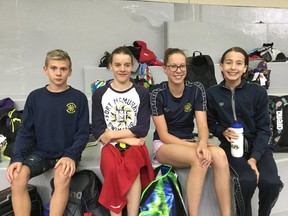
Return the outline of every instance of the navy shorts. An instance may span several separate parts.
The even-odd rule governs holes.
[[[22,164],[27,166],[30,170],[30,178],[32,178],[41,174],[53,168],[59,159],[45,159],[38,156],[32,153],[26,157]]]

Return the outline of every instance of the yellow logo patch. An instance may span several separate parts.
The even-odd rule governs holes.
[[[67,109],[66,108],[67,113],[72,114],[76,112],[76,108],[77,108],[75,104],[73,103],[69,103],[66,105]]]
[[[187,103],[184,107],[184,112],[191,112],[192,109],[192,105],[189,103]]]

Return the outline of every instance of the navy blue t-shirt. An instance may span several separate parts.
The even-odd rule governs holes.
[[[206,96],[205,90],[203,86],[200,82],[195,82],[191,83],[185,80],[185,86],[183,94],[181,98],[175,98],[170,92],[168,86],[168,82],[166,81],[160,84],[157,88],[152,91],[150,100],[151,104],[152,116],[160,116],[164,114],[167,125],[169,133],[181,139],[193,139],[192,133],[194,129],[194,123],[195,111],[207,111],[207,107]],[[156,130],[154,133],[154,140],[160,139]]]

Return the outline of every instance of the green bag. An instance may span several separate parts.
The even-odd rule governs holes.
[[[155,168],[155,173],[156,179],[150,183],[142,193],[141,196],[140,205],[139,216],[187,216],[186,208],[182,196],[181,191],[181,187],[177,175],[171,166],[167,165],[161,165]]]

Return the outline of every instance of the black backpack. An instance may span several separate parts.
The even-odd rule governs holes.
[[[13,216],[15,215],[13,210],[12,203],[12,195],[11,186],[0,191],[0,215],[3,216]],[[34,185],[28,184],[28,192],[30,197],[31,203],[31,216],[43,216],[43,206],[41,198],[37,190],[37,187]]]
[[[108,70],[109,66],[109,59],[111,54],[107,51],[106,52],[105,50],[104,55],[100,60],[99,67],[106,67]]]
[[[199,81],[199,82],[203,84],[204,88],[206,89],[213,85],[217,84],[217,81],[215,75],[215,71],[214,64],[212,58],[208,55],[204,55],[199,51],[195,51],[192,57],[188,57],[187,60],[187,74],[185,79],[191,82]]]
[[[272,139],[272,143],[274,147],[274,152],[288,152],[288,99],[288,95],[279,96],[275,96],[269,95],[269,112],[271,123],[271,129],[273,132]]]
[[[12,110],[5,112],[0,118],[0,133],[4,136],[6,137],[7,143],[7,147],[5,148],[4,155],[9,157],[11,158],[13,154],[13,148],[17,133],[19,128],[21,124],[23,111],[21,110],[12,109]]]
[[[10,98],[9,97],[7,98],[0,99],[0,117],[4,114],[8,112],[13,109],[14,109],[14,101]]]
[[[70,186],[70,193],[68,203],[65,211],[63,216],[82,216],[86,213],[92,213],[93,216],[96,215],[106,216],[110,215],[109,210],[102,206],[98,201],[99,196],[102,188],[102,183],[98,176],[91,170],[82,170],[75,173],[72,178]],[[52,194],[54,190],[54,177],[50,182],[52,189]]]

